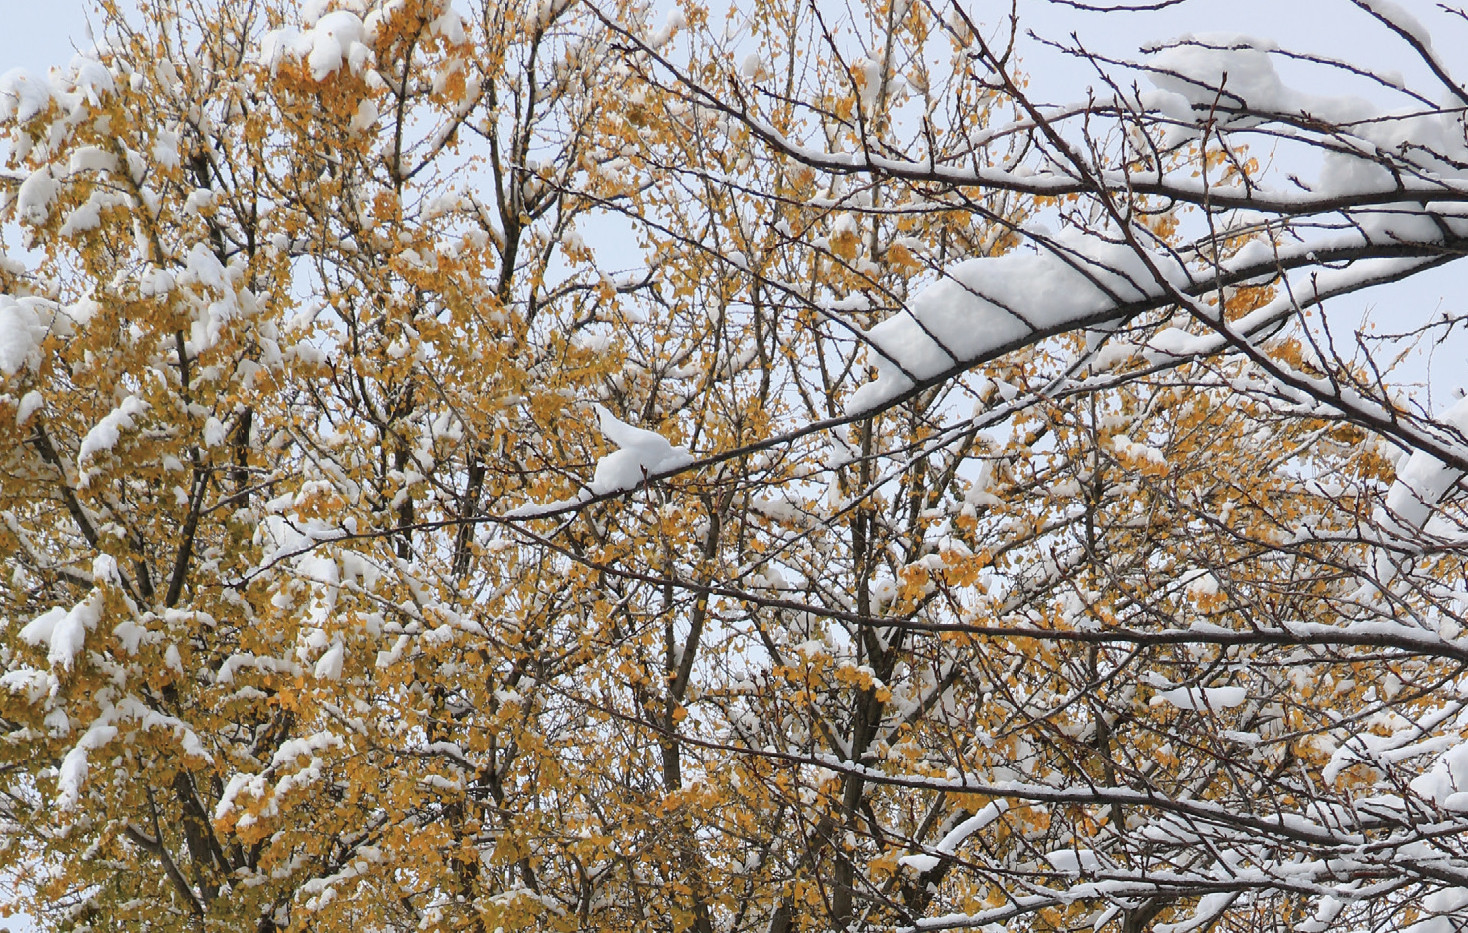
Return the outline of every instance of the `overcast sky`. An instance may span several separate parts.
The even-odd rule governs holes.
[[[91,5],[80,0],[0,0],[0,22],[5,25],[0,31],[0,74],[18,66],[42,72],[50,65],[68,63],[75,48],[85,48],[91,44],[85,37],[86,11]]]

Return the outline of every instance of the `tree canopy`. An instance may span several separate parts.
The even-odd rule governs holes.
[[[1468,401],[1433,406],[1412,355],[1455,352],[1465,312],[1405,306],[1376,321],[1342,321],[1341,298],[1454,262],[1468,253],[1468,89],[1433,37],[1468,18],[1445,7],[1426,25],[1385,0],[1332,2],[1430,80],[1241,36],[1185,36],[1117,61],[1069,40],[1051,44],[1096,72],[1068,105],[1031,95],[1016,50],[1027,26],[1014,8],[923,0],[762,0],[728,9],[624,0],[101,0],[97,45],[45,76],[13,71],[1,79],[0,490],[0,900],[53,930],[670,931],[1448,931],[1468,923],[1468,588],[1464,566]],[[1280,64],[1306,65],[1340,94],[1290,88]]]

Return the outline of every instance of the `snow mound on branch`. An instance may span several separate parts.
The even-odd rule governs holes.
[[[70,65],[71,92],[94,106],[99,104],[103,96],[113,94],[116,88],[113,76],[106,64],[89,54],[79,54],[74,56]]]
[[[1438,756],[1429,769],[1411,781],[1409,787],[1414,793],[1440,807],[1457,812],[1468,811],[1468,743],[1458,743]]]
[[[316,679],[333,681],[340,680],[345,658],[345,650],[343,645],[339,642],[333,645],[317,662],[312,673]]]
[[[620,449],[601,458],[598,462],[590,488],[593,494],[598,496],[635,489],[650,476],[685,465],[691,461],[691,455],[685,447],[675,447],[666,439],[657,433],[636,427],[618,419],[599,403],[595,407],[603,436]]]
[[[53,69],[51,76],[43,76],[23,68],[11,69],[0,76],[0,122],[24,123],[46,112],[54,101],[64,112],[73,110],[83,102],[96,106],[104,96],[115,92],[115,83],[111,70],[93,54],[77,54],[73,58],[68,69],[64,71]]]
[[[1388,531],[1401,535],[1410,535],[1424,528],[1437,505],[1462,476],[1462,472],[1445,464],[1429,453],[1417,451],[1410,456],[1397,472],[1396,480],[1388,491],[1384,510],[1376,517]],[[1436,422],[1468,434],[1468,396],[1441,412]]]
[[[88,763],[89,753],[104,746],[117,736],[118,730],[109,716],[101,718],[89,728],[80,741],[64,756],[59,770],[57,784],[58,791],[57,808],[63,811],[73,810],[78,802],[89,770]]]
[[[1048,853],[1045,857],[1057,872],[1069,874],[1078,874],[1084,872],[1094,872],[1099,870],[1104,866],[1095,851],[1088,849],[1061,849]]]
[[[60,191],[60,184],[53,170],[48,166],[32,173],[21,183],[16,195],[16,214],[22,222],[38,225],[45,223],[50,216],[51,206]]]
[[[1151,96],[1148,101],[1175,119],[1186,122],[1202,119],[1226,120],[1229,114],[1244,107],[1266,111],[1281,111],[1292,105],[1294,95],[1284,86],[1267,54],[1274,46],[1246,36],[1210,34],[1183,37],[1154,55],[1148,62],[1151,81],[1164,93]]]
[[[899,864],[912,869],[920,873],[928,871],[937,866],[943,856],[951,857],[969,837],[991,824],[1010,808],[1006,800],[995,800],[950,830],[933,849],[939,855],[921,854],[906,855],[899,859]]]
[[[1388,490],[1384,505],[1376,509],[1373,518],[1386,540],[1400,543],[1416,541],[1424,532],[1431,532],[1432,517],[1442,501],[1463,477],[1463,471],[1444,463],[1431,453],[1419,450],[1411,454],[1398,469],[1396,479]],[[1390,548],[1378,546],[1373,553],[1372,562],[1377,585],[1387,586],[1397,575],[1396,561]],[[1436,420],[1436,424],[1468,434],[1468,396],[1441,412]]]
[[[287,27],[269,32],[263,37],[257,60],[274,73],[285,60],[305,60],[314,81],[323,82],[346,64],[351,72],[358,73],[373,55],[366,42],[369,38],[366,26],[357,14],[348,10],[336,10],[317,17],[305,30]]]
[[[1258,126],[1277,115],[1310,114],[1317,120],[1346,123],[1376,115],[1373,107],[1363,99],[1344,96],[1321,96],[1298,91],[1284,84],[1270,55],[1280,50],[1275,43],[1243,35],[1223,34],[1184,35],[1158,49],[1147,61],[1148,77],[1158,91],[1143,93],[1141,102],[1184,124],[1205,124],[1236,129]]]
[[[1352,0],[1359,6],[1367,10],[1374,15],[1387,21],[1395,28],[1400,30],[1413,41],[1419,44],[1425,49],[1432,49],[1432,40],[1430,31],[1415,17],[1399,4],[1388,0]]]
[[[1157,89],[1143,93],[1139,102],[1178,123],[1168,144],[1178,144],[1208,125],[1228,130],[1246,130],[1268,124],[1281,124],[1293,131],[1299,126],[1336,125],[1330,145],[1324,147],[1320,174],[1308,187],[1314,197],[1326,197],[1370,192],[1391,193],[1400,181],[1379,162],[1379,152],[1413,152],[1412,160],[1426,180],[1432,173],[1463,179],[1463,161],[1468,152],[1457,108],[1425,112],[1415,105],[1404,111],[1384,111],[1358,96],[1309,94],[1284,85],[1271,57],[1280,50],[1275,44],[1245,36],[1210,34],[1182,36],[1160,47],[1147,60],[1148,77]],[[1408,199],[1372,221],[1379,226],[1389,218],[1415,225],[1410,229],[1368,230],[1372,235],[1388,235],[1402,240],[1435,239],[1440,233],[1421,215],[1421,205]],[[1421,24],[1395,4],[1374,0],[1360,0],[1359,4],[1428,48],[1431,42]]]
[[[1146,264],[1149,259],[1171,285],[1182,286],[1189,280],[1185,269],[1173,260],[1095,235],[1071,230],[1056,236],[1037,234],[1043,251],[970,259],[957,264],[938,282],[916,295],[905,309],[864,332],[879,378],[855,391],[846,406],[850,416],[874,410],[923,382],[986,360],[1046,336],[1084,326],[1090,319],[1115,321],[1118,305],[1156,299],[1166,291]]]
[[[105,705],[78,742],[62,759],[57,780],[57,810],[66,811],[74,809],[79,801],[89,772],[89,756],[118,737],[121,726],[132,722],[139,731],[168,735],[185,756],[203,761],[213,761],[211,755],[196,732],[181,719],[155,710],[131,694],[123,698],[114,705]]]
[[[87,631],[94,629],[101,619],[103,600],[101,592],[94,590],[87,598],[69,610],[56,607],[35,618],[20,630],[20,638],[31,646],[48,648],[47,660],[54,667],[59,666],[69,670],[83,646]]]
[[[694,459],[686,447],[674,445],[659,434],[621,421],[602,405],[594,405],[603,436],[619,449],[598,459],[591,483],[576,498],[526,505],[507,512],[504,516],[509,519],[528,519],[573,509],[593,498],[631,491],[644,484],[649,478],[678,469],[691,463]]]
[[[124,430],[132,430],[135,426],[135,418],[147,410],[149,406],[145,401],[135,396],[128,396],[119,406],[101,419],[83,438],[77,458],[78,469],[84,470],[86,463],[100,453],[111,450],[115,446]]]
[[[0,79],[0,121],[24,123],[45,111],[55,98],[49,81],[23,68],[8,70]]]
[[[1180,687],[1160,692],[1154,697],[1154,704],[1161,701],[1183,710],[1213,710],[1233,708],[1242,705],[1247,699],[1246,688],[1234,686],[1211,688]]]
[[[0,295],[0,372],[7,376],[14,376],[24,367],[36,368],[40,361],[40,347],[48,331],[47,321],[52,315],[39,313],[47,310],[48,303],[41,299],[31,298],[16,299],[8,295]]]

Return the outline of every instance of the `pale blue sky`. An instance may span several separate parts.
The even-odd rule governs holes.
[[[68,63],[75,48],[85,48],[91,43],[85,38],[86,13],[91,4],[80,0],[0,0],[0,21],[6,25],[0,32],[0,74],[18,66],[43,72],[49,65]]]

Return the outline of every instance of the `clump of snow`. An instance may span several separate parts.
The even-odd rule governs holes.
[[[50,82],[23,68],[8,70],[0,79],[0,121],[23,123],[44,112],[52,103],[54,96]]]
[[[380,115],[379,110],[375,102],[369,98],[364,98],[360,103],[351,120],[350,127],[353,132],[361,133],[366,132],[376,126]]]
[[[64,811],[73,809],[79,801],[82,788],[88,772],[88,758],[91,751],[101,748],[117,736],[118,728],[110,722],[110,717],[103,717],[92,725],[77,744],[63,758],[58,777],[58,808]]]
[[[321,778],[324,762],[321,755],[334,748],[341,748],[345,745],[341,737],[329,732],[320,732],[312,735],[288,740],[277,750],[265,772],[256,774],[236,773],[228,781],[213,814],[215,820],[221,820],[233,813],[241,797],[251,797],[265,800],[265,805],[260,812],[260,816],[271,816],[278,812],[275,798],[305,786]],[[294,768],[271,787],[266,784],[268,775]],[[256,820],[254,815],[246,814],[238,819],[238,826],[248,826]],[[304,767],[298,767],[301,758],[308,759]]]
[[[1399,467],[1395,481],[1388,491],[1384,507],[1376,511],[1375,520],[1388,535],[1411,539],[1424,529],[1439,503],[1463,476],[1462,471],[1447,465],[1427,451],[1416,451]],[[1468,396],[1441,412],[1436,420],[1441,425],[1468,434]],[[1395,576],[1390,553],[1380,548],[1375,558],[1375,569],[1379,583],[1389,582]]]
[[[60,689],[60,683],[54,674],[28,668],[6,671],[0,678],[0,688],[13,694],[25,694],[27,704],[34,704],[48,696],[54,696]]]
[[[54,667],[71,668],[77,655],[81,651],[88,631],[95,628],[102,616],[103,598],[100,590],[94,590],[88,597],[69,610],[56,607],[37,617],[20,630],[21,639],[32,646],[47,647],[47,661]]]
[[[47,320],[52,316],[42,314],[48,304],[42,300],[30,297],[18,299],[8,295],[0,295],[0,372],[7,376],[14,376],[24,367],[36,368],[40,361],[40,347],[48,332]],[[22,423],[26,418],[18,418]]]
[[[1184,122],[1212,119],[1227,122],[1230,114],[1242,107],[1267,111],[1280,111],[1290,96],[1274,68],[1268,53],[1272,47],[1249,37],[1228,35],[1205,35],[1181,39],[1156,53],[1148,63],[1150,81],[1165,93],[1150,97],[1145,103],[1156,106],[1169,116]]]
[[[1161,362],[1184,359],[1199,354],[1210,352],[1215,342],[1207,337],[1195,335],[1176,327],[1169,327],[1157,333],[1147,344],[1144,350],[1144,358],[1149,362]]]
[[[1403,7],[1391,0],[1352,0],[1355,4],[1388,23],[1424,49],[1430,50],[1432,46],[1431,32],[1418,20]]]
[[[74,174],[82,172],[117,172],[119,167],[118,161],[115,155],[97,146],[84,146],[74,151],[70,156],[69,161],[68,174]]]
[[[89,54],[80,53],[74,56],[70,64],[70,76],[71,92],[92,105],[99,104],[103,96],[115,93],[116,87],[113,76],[106,64]]]
[[[85,464],[99,453],[111,450],[119,440],[123,430],[132,430],[135,426],[135,420],[137,416],[148,410],[148,403],[135,396],[127,396],[119,406],[101,419],[84,437],[78,453],[77,463],[85,478]]]
[[[345,654],[344,646],[338,641],[317,661],[313,672],[316,679],[336,681],[340,679],[342,672]]]
[[[672,445],[668,440],[657,433],[633,426],[615,417],[604,406],[597,404],[595,408],[603,435],[619,449],[599,459],[591,483],[576,498],[523,506],[505,513],[507,519],[533,518],[572,509],[594,497],[635,490],[653,476],[672,471],[691,463],[693,459],[686,447]]]
[[[1044,857],[1057,871],[1070,874],[1096,871],[1102,867],[1100,859],[1094,851],[1089,849],[1061,849],[1049,853]]]
[[[660,48],[666,44],[678,30],[686,27],[687,21],[680,7],[674,6],[668,12],[663,26],[647,36],[646,41],[649,46],[654,49]]]
[[[939,865],[941,861],[940,857],[926,854],[910,854],[899,859],[899,864],[905,867],[910,868],[919,873],[924,873],[931,870]]]
[[[1396,480],[1388,492],[1386,501],[1387,517],[1400,530],[1421,529],[1434,509],[1446,493],[1460,479],[1460,471],[1447,467],[1433,455],[1419,451],[1414,453],[1398,471]],[[1442,412],[1437,421],[1446,425],[1468,433],[1468,396]]]
[[[311,31],[313,44],[312,50],[307,59],[314,78],[320,81],[336,71],[341,65],[344,57],[351,61],[353,70],[359,69],[368,52],[362,41],[364,37],[363,22],[351,11],[340,10],[327,14],[319,19]]]
[[[691,461],[691,455],[685,447],[674,447],[668,440],[657,433],[633,426],[616,418],[604,406],[597,404],[595,408],[602,434],[619,449],[601,458],[598,462],[590,488],[592,493],[599,496],[637,488],[650,476],[685,465]]]
[[[211,416],[206,420],[203,432],[204,442],[207,447],[218,447],[224,445],[227,439],[227,429],[217,417]]]
[[[90,753],[100,749],[118,736],[120,723],[133,722],[143,730],[155,730],[172,735],[185,755],[205,761],[212,761],[212,757],[195,731],[180,719],[155,710],[135,696],[128,696],[114,704],[106,704],[75,746],[63,757],[58,776],[58,808],[63,811],[73,809],[78,802],[89,771],[88,761]]]
[[[359,73],[372,57],[371,49],[367,46],[368,34],[362,19],[351,10],[336,10],[320,16],[304,31],[289,27],[271,31],[263,37],[257,60],[275,72],[285,60],[305,60],[314,81],[324,81],[338,71],[345,64],[352,73]]]
[[[1165,468],[1167,464],[1166,458],[1160,450],[1147,444],[1134,441],[1127,434],[1117,434],[1112,439],[1112,446],[1123,459],[1146,465]]]
[[[1247,699],[1247,691],[1242,687],[1222,687],[1212,688],[1180,687],[1159,692],[1154,698],[1154,703],[1163,702],[1183,710],[1214,710],[1234,708],[1243,704]]]
[[[924,854],[910,854],[899,859],[899,864],[911,868],[920,873],[928,871],[937,866],[943,857],[951,857],[969,837],[991,824],[1009,809],[1008,801],[996,799],[950,830],[933,849],[938,855]]]
[[[851,68],[859,86],[861,106],[869,111],[875,107],[879,95],[883,87],[881,63],[861,56],[853,62]]]
[[[858,389],[847,402],[848,415],[872,410],[902,395],[916,384],[971,365],[1049,334],[1082,326],[1092,317],[1114,319],[1119,305],[1156,298],[1165,291],[1137,251],[1126,245],[1073,230],[1054,236],[1042,236],[1044,251],[969,259],[951,268],[942,280],[918,293],[904,310],[864,332],[878,373],[877,380]],[[1187,272],[1177,261],[1154,253],[1150,260],[1174,286],[1187,283]]]
[[[1219,579],[1211,573],[1206,571],[1201,571],[1192,576],[1186,586],[1186,592],[1192,599],[1206,599],[1218,595],[1221,588]]]
[[[50,215],[51,205],[60,190],[59,182],[51,168],[47,166],[30,174],[21,184],[16,195],[16,211],[21,221],[37,225],[44,224]]]
[[[1468,741],[1454,745],[1436,758],[1431,767],[1412,781],[1409,786],[1414,793],[1438,806],[1458,812],[1468,811],[1468,763]]]

